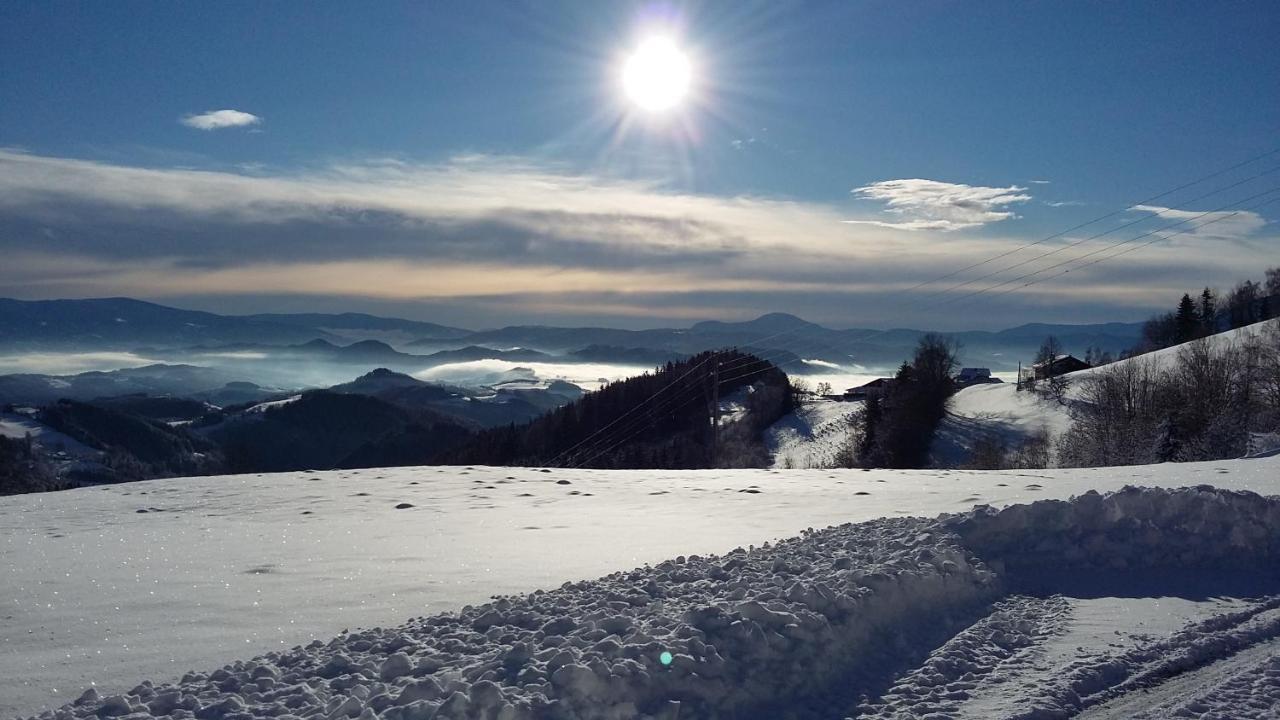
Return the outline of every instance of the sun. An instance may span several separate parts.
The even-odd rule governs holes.
[[[629,99],[643,109],[652,112],[661,112],[677,106],[687,96],[692,80],[692,67],[687,55],[669,37],[657,36],[644,40],[625,63],[622,75],[623,87]]]

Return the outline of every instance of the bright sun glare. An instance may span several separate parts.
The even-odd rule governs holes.
[[[691,82],[691,65],[687,56],[668,37],[653,37],[644,41],[627,61],[623,71],[623,83],[627,96],[642,109],[655,112],[669,109],[678,104],[687,93]]]

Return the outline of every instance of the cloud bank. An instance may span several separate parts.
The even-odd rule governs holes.
[[[368,303],[398,303],[396,312],[421,305],[470,312],[468,323],[629,318],[646,325],[668,318],[745,317],[782,309],[837,325],[907,325],[941,327],[1018,324],[1035,305],[1038,319],[1064,321],[1115,319],[1117,303],[1163,307],[1170,293],[1208,284],[1228,284],[1253,272],[1266,238],[1242,224],[1235,243],[1187,243],[1171,254],[1157,245],[1071,275],[1072,283],[1046,283],[1003,298],[976,317],[914,305],[900,291],[1026,242],[1025,236],[992,237],[976,230],[1013,214],[1006,208],[1025,197],[1021,190],[914,181],[877,182],[876,194],[902,216],[896,223],[865,219],[851,225],[840,207],[753,195],[726,197],[678,192],[655,182],[596,176],[522,158],[465,157],[432,164],[377,158],[283,173],[257,168],[253,173],[140,167],[0,151],[0,295],[34,298],[126,295],[147,298],[222,298],[205,306],[219,309],[256,296],[290,308],[373,309]]]
[[[251,113],[230,109],[223,109],[185,116],[179,120],[182,124],[192,128],[207,131],[235,127],[242,127],[255,125],[261,123],[261,118]]]

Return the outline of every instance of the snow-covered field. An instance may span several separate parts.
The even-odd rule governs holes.
[[[433,717],[700,717],[737,710],[739,717],[780,717],[770,698],[806,717],[839,717],[855,711],[892,717],[937,703],[943,717],[1004,717],[1038,706],[1122,715],[1135,687],[1171,688],[1155,699],[1190,717],[1267,717],[1238,707],[1275,698],[1279,670],[1272,647],[1280,626],[1276,602],[1253,599],[1264,590],[1238,582],[1276,564],[1280,515],[1275,502],[1198,492],[1086,505],[1067,522],[1061,503],[1042,511],[944,521],[910,519],[1139,485],[1280,492],[1280,457],[1211,463],[1049,471],[581,471],[496,468],[414,468],[161,480],[0,500],[0,570],[5,590],[0,618],[0,716],[27,715],[73,701],[89,686],[102,696],[74,712],[212,718],[239,713],[413,720]],[[1202,566],[1237,562],[1235,576],[1206,575],[1207,588],[1174,581],[1168,566],[1150,578],[1135,570],[1163,562]],[[440,616],[500,596],[606,575],[603,579]],[[1119,536],[1063,538],[1069,530],[1094,521],[1111,523]],[[1055,582],[1032,572],[1036,566],[1067,570],[1074,564],[1085,580]],[[866,699],[830,692],[836,685],[868,693]],[[1097,564],[1125,558],[1124,573]],[[806,528],[863,522],[814,533]]]

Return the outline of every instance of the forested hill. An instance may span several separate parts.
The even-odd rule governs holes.
[[[760,439],[762,431],[791,409],[792,401],[788,377],[772,363],[735,351],[704,352],[680,362],[669,363],[656,371],[611,384],[524,426],[514,425],[483,431],[471,442],[439,459],[443,463],[535,466],[544,465],[605,468],[695,468],[761,465],[768,461]],[[743,411],[723,419],[713,457],[711,432],[712,388],[718,375],[720,398],[737,398]]]

